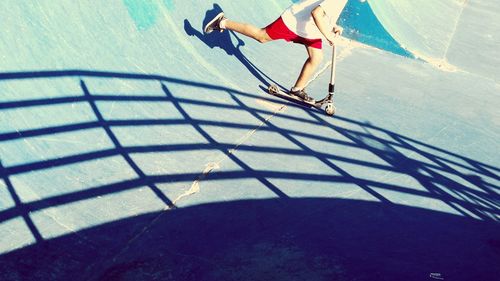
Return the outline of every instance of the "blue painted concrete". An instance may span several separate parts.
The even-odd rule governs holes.
[[[159,14],[159,9],[155,0],[124,0],[124,3],[126,6],[131,18],[133,19],[136,25],[139,30],[144,30],[149,28],[156,24]]]
[[[263,26],[277,18],[290,1],[280,0],[258,4],[248,1],[219,1],[215,4],[196,1],[105,1],[97,7],[86,2],[62,1],[0,2],[4,29],[0,29],[0,255],[1,280],[68,280],[152,279],[175,280],[263,280],[265,275],[277,280],[363,280],[428,280],[432,275],[451,280],[490,279],[498,274],[500,221],[499,115],[498,51],[493,49],[495,24],[473,43],[461,35],[477,31],[468,23],[499,15],[487,0],[463,5],[460,15],[443,21],[457,24],[457,31],[442,38],[453,38],[446,57],[435,57],[428,51],[427,62],[411,58],[422,51],[410,43],[420,38],[420,25],[412,36],[399,16],[407,12],[392,1],[363,3],[352,0],[341,21],[350,37],[370,46],[347,40],[339,42],[336,103],[339,112],[335,118],[267,95],[261,88],[271,83],[291,87],[306,56],[302,46],[277,41],[263,45],[230,32],[205,36],[200,32],[204,22],[223,9],[230,18]],[[329,76],[326,70],[307,86],[310,94],[319,98],[326,94]],[[432,37],[450,30],[444,27],[428,34]],[[476,56],[464,55],[474,46]],[[408,20],[421,16],[419,9]],[[324,65],[330,59],[327,48]]]
[[[391,52],[404,56],[413,57],[413,55],[407,50],[402,47],[388,32],[379,21],[367,1],[348,1],[348,2],[339,20],[339,24],[346,27],[344,31],[344,36],[347,38]]]

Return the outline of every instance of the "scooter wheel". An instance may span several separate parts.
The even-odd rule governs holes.
[[[333,116],[335,114],[336,110],[336,108],[333,103],[327,103],[326,106],[325,111],[328,116]]]
[[[279,93],[279,89],[278,86],[273,84],[274,85],[270,85],[268,88],[268,92],[271,94],[274,94]]]

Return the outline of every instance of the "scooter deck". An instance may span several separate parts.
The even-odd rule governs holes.
[[[326,106],[325,111],[327,115],[332,116],[335,114],[336,109],[333,103],[333,93],[329,93],[328,96],[321,100],[305,101],[299,97],[295,96],[283,91],[276,85],[270,85],[267,90],[269,94],[304,106],[317,108],[317,109],[321,110],[324,104]]]

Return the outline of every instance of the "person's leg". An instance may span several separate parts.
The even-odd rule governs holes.
[[[272,39],[267,33],[265,28],[259,28],[247,23],[240,23],[226,19],[221,22],[221,28],[231,30],[257,40],[258,42],[265,43],[271,41],[272,41]]]
[[[323,57],[323,54],[322,49],[315,48],[310,46],[306,47],[308,54],[308,58],[304,64],[299,76],[295,84],[294,88],[297,89],[304,89],[305,86],[308,81],[314,72],[321,62]]]

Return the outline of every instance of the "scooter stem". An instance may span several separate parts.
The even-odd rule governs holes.
[[[333,44],[332,53],[331,72],[331,77],[329,87],[329,93],[332,94],[334,93],[335,83],[336,64],[336,46],[337,45]]]

